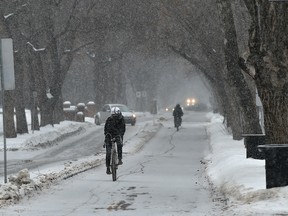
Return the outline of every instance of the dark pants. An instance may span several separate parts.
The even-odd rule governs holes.
[[[182,118],[179,116],[174,116],[174,125],[176,128],[177,122],[177,120],[180,127],[182,123]]]
[[[106,139],[105,138],[106,150],[106,167],[110,167],[111,153],[112,146],[112,142],[111,142],[110,138]],[[121,160],[122,160],[122,149],[123,145],[122,138],[121,136],[117,136],[115,137],[117,145],[118,159]]]

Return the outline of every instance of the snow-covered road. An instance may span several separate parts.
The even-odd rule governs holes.
[[[140,144],[136,140],[131,138],[126,144],[123,149],[126,153],[124,157],[124,164],[119,169],[117,182],[112,182],[111,176],[105,174],[105,166],[102,165],[61,182],[57,185],[52,187],[29,199],[25,199],[21,201],[17,205],[6,208],[0,209],[0,214],[7,215],[35,216],[54,215],[78,215],[123,215],[127,216],[134,215],[221,215],[221,203],[213,202],[210,192],[210,187],[204,175],[202,160],[208,147],[209,141],[206,132],[206,121],[204,113],[190,113],[185,116],[183,120],[183,127],[176,133],[171,120],[167,121],[163,120],[161,129],[148,143],[143,146],[142,150],[137,153],[131,150]]]

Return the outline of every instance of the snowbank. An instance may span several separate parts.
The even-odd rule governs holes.
[[[283,212],[288,213],[288,204],[287,200],[288,196],[288,187],[266,189],[265,160],[247,159],[246,156],[246,151],[243,140],[239,141],[233,140],[231,135],[227,131],[223,123],[223,117],[217,114],[211,115],[210,113],[211,124],[208,130],[210,138],[210,152],[205,158],[207,165],[206,171],[210,180],[225,196],[229,200],[228,205],[233,213],[233,214],[237,212],[240,215],[258,215],[258,213],[262,215],[283,214]]]

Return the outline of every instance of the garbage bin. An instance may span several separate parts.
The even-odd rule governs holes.
[[[69,104],[69,108],[63,108],[64,115],[64,119],[67,120],[74,121],[75,119],[76,114],[77,112],[77,108],[74,106],[70,106]]]
[[[265,159],[266,181],[266,188],[280,187],[288,185],[288,144],[267,144],[263,145],[259,145],[258,147],[259,151],[263,152],[264,154]]]
[[[242,134],[242,137],[244,137],[244,143],[246,150],[246,158],[261,159],[265,159],[264,154],[263,152],[258,151],[258,145],[264,145],[265,143],[265,134]]]

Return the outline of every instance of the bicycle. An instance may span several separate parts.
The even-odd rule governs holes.
[[[117,175],[118,163],[118,159],[117,144],[115,136],[114,138],[111,138],[111,144],[112,144],[110,160],[110,164],[112,176],[112,180],[115,181],[117,180]],[[110,135],[108,136],[112,137],[111,134],[108,134],[105,136]]]

